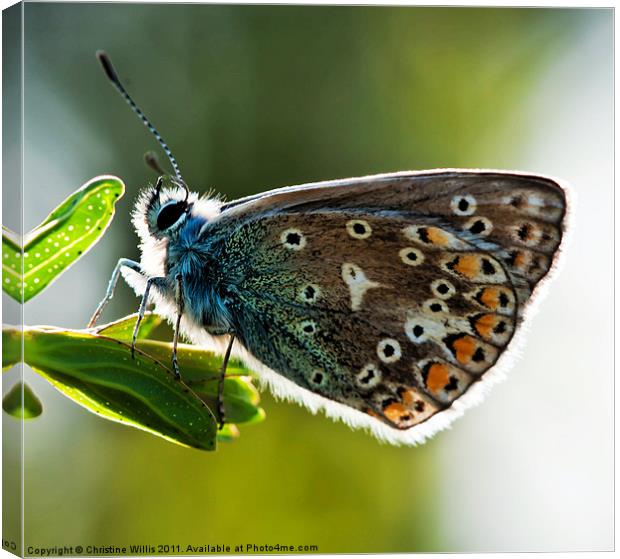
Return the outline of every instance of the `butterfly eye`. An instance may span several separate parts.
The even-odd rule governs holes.
[[[159,212],[157,218],[157,228],[162,231],[167,229],[176,223],[187,209],[187,203],[183,201],[177,201],[173,202],[170,202],[162,207]]]

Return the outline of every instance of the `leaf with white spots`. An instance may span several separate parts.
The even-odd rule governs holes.
[[[22,272],[22,264],[21,243],[19,237],[12,231],[3,226],[2,243],[2,284],[4,292],[19,302],[21,302],[21,289],[20,291]]]
[[[39,293],[90,249],[104,234],[114,215],[116,201],[124,194],[124,184],[120,179],[112,176],[101,176],[92,179],[68,197],[38,226],[26,235],[23,240],[23,254],[21,249],[22,243],[18,237],[7,229],[3,229],[2,256],[2,284],[5,292],[19,302],[26,302]]]

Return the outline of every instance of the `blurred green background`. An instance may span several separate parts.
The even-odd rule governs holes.
[[[25,425],[25,545],[143,545],[258,544],[317,545],[320,552],[503,551],[610,549],[612,544],[611,311],[596,303],[597,293],[611,293],[612,97],[612,10],[589,10],[26,3],[25,8],[25,230],[37,225],[59,201],[95,174],[120,175],[129,189],[104,240],[44,293],[25,306],[25,323],[83,327],[100,299],[117,258],[139,256],[129,218],[134,196],[155,175],[142,163],[142,154],[157,144],[104,77],[93,54],[105,48],[130,91],[170,145],[190,186],[199,192],[214,189],[230,199],[279,186],[382,172],[450,166],[521,169],[560,176],[572,182],[580,195],[579,215],[598,233],[596,240],[575,233],[572,254],[535,321],[524,358],[482,406],[470,411],[449,430],[419,448],[394,448],[263,393],[266,422],[243,429],[241,439],[210,454],[181,448],[144,433],[101,420],[67,400],[29,371],[26,378],[44,402],[44,416]],[[139,302],[124,285],[103,317],[111,320],[135,311]],[[595,336],[569,327],[577,320],[601,325]],[[571,380],[587,369],[594,386]]]

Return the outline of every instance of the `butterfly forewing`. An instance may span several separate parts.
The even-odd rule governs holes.
[[[328,207],[332,209],[363,209],[371,211],[407,213],[442,218],[460,233],[473,239],[480,248],[497,252],[508,265],[521,291],[521,302],[525,302],[531,293],[533,287],[549,269],[555,252],[560,244],[566,207],[565,192],[554,180],[540,176],[490,171],[439,170],[427,172],[398,173],[289,187],[234,202],[224,206],[224,210],[241,215],[266,211],[307,211]]]
[[[251,353],[267,366],[310,391],[373,416],[393,427],[407,430],[449,407],[495,364],[515,333],[524,305],[539,280],[548,272],[561,239],[566,200],[561,189],[550,179],[509,174],[451,172],[388,175],[287,189],[224,207],[239,222],[235,233],[228,238],[226,251],[235,265],[239,309],[238,326],[241,340]],[[244,258],[234,258],[235,248],[243,245]]]

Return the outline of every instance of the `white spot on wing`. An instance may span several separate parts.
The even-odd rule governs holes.
[[[327,375],[323,371],[319,370],[314,370],[311,374],[308,380],[311,385],[317,387],[321,387],[325,385],[327,380]]]
[[[288,249],[297,251],[301,250],[305,247],[307,242],[306,237],[302,234],[300,230],[295,228],[289,228],[282,232],[280,239],[283,245]]]
[[[419,249],[412,247],[405,247],[399,251],[399,255],[402,262],[408,265],[413,266],[417,266],[423,263],[424,259],[424,255]]]
[[[309,284],[304,286],[299,290],[298,297],[302,302],[313,303],[317,301],[321,295],[321,291],[319,286],[315,284]]]
[[[469,231],[473,234],[477,236],[487,236],[493,230],[493,226],[490,220],[484,217],[472,217],[463,225],[463,229]],[[481,222],[482,226],[482,230],[477,230],[481,227],[476,224],[476,228],[473,232],[471,229],[477,222]]]
[[[317,329],[316,327],[316,323],[314,321],[310,320],[305,320],[299,323],[299,328],[301,332],[305,335],[310,335],[310,336],[315,334]]]
[[[422,306],[423,310],[428,313],[433,314],[444,313],[448,313],[449,311],[447,304],[443,300],[439,299],[429,299],[424,302]]]
[[[381,371],[375,363],[369,363],[364,366],[356,376],[356,381],[359,387],[363,389],[370,389],[375,387],[381,381],[382,375]]]
[[[475,213],[477,206],[476,200],[473,196],[468,194],[469,195],[457,195],[452,198],[450,206],[454,214],[461,216],[465,216],[472,215]]]
[[[387,363],[391,363],[395,362],[399,360],[402,354],[401,349],[399,342],[394,339],[386,338],[379,341],[377,345],[377,355],[383,362]]]
[[[437,298],[442,299],[448,299],[453,296],[456,292],[454,285],[450,282],[446,280],[442,279],[436,279],[431,284],[431,289],[433,293]]]
[[[409,316],[404,326],[405,333],[410,340],[414,343],[422,343],[430,339],[438,340],[445,336],[447,332],[445,327],[440,322],[418,315]]]
[[[513,237],[515,241],[529,247],[538,245],[541,241],[543,232],[537,225],[531,222],[524,222],[513,226]],[[521,232],[522,228],[526,238],[521,238]]]
[[[381,284],[368,279],[361,268],[355,264],[351,263],[344,263],[342,266],[342,279],[349,289],[351,298],[351,309],[355,311],[361,308],[363,297],[368,289],[380,287]]]
[[[350,236],[356,239],[365,239],[369,237],[372,233],[372,229],[367,221],[361,220],[351,220],[346,223],[346,229]]]

